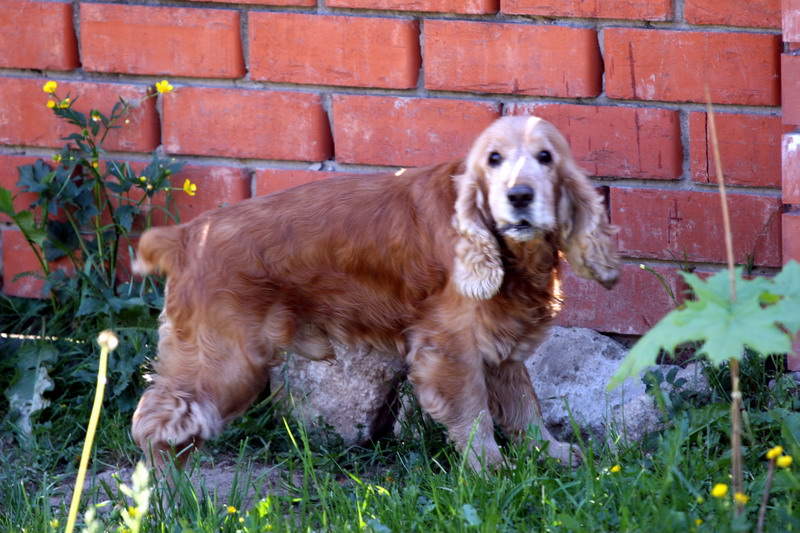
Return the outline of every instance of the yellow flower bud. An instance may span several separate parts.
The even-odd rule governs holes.
[[[46,104],[47,108],[52,109],[56,107],[56,102],[52,100],[48,100]]]
[[[621,468],[621,466],[617,464],[612,467],[611,468],[610,470],[612,473],[616,473],[620,472]]]
[[[734,499],[740,504],[745,504],[750,500],[749,496],[745,494],[740,492],[736,492],[734,496]]]
[[[776,465],[781,468],[787,468],[791,465],[793,460],[791,455],[786,455],[779,457],[776,461]]]

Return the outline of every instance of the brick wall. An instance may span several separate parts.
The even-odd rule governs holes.
[[[82,98],[79,105],[108,105],[118,95],[139,97],[158,80],[169,79],[176,89],[154,105],[137,110],[131,125],[117,135],[112,147],[121,157],[143,160],[145,152],[158,146],[190,164],[186,171],[199,186],[197,197],[183,199],[184,219],[206,208],[340,173],[429,164],[462,156],[477,133],[500,115],[532,113],[552,121],[565,133],[580,163],[609,191],[611,220],[620,226],[619,247],[626,258],[623,281],[611,292],[566,273],[567,306],[560,321],[610,332],[641,335],[673,306],[657,277],[639,267],[642,262],[660,273],[676,291],[679,286],[677,271],[686,262],[701,270],[717,269],[724,259],[715,171],[709,157],[708,121],[703,103],[706,84],[715,105],[726,177],[730,187],[737,262],[752,260],[760,271],[771,272],[791,256],[800,259],[800,157],[799,106],[780,108],[800,91],[800,45],[791,45],[783,55],[781,0],[217,0],[50,1],[4,0],[0,6],[0,183],[9,188],[16,182],[16,166],[37,156],[51,156],[60,134],[40,86],[49,79]],[[36,288],[12,280],[15,273],[33,268],[13,226],[2,227],[4,292],[31,296]],[[785,40],[800,41],[800,0],[783,0]]]

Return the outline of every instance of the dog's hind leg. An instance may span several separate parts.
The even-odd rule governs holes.
[[[132,436],[154,466],[161,467],[171,454],[193,447],[198,447],[205,441],[218,435],[228,421],[242,414],[267,384],[269,368],[277,362],[265,340],[261,338],[258,345],[248,344],[246,334],[235,334],[222,328],[195,328],[178,336],[167,318],[160,328],[159,357],[155,364],[156,373],[152,378],[152,383],[140,400],[133,418]],[[188,454],[184,452],[176,458],[181,465],[185,464]]]

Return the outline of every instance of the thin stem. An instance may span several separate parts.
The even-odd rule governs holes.
[[[708,88],[706,85],[707,109],[710,133],[715,166],[715,170],[719,187],[723,219],[724,235],[732,301],[736,301],[736,295],[733,246],[729,212],[727,201],[727,194],[719,150],[719,146],[715,121],[715,117]]]
[[[768,474],[758,515],[757,532],[762,533],[765,519],[766,509],[775,472],[775,460],[770,458],[768,469]]]
[[[71,533],[74,527],[77,515],[85,477],[102,406],[104,391],[107,379],[106,375],[109,352],[117,345],[115,341],[113,345],[109,343],[101,344],[101,351],[97,379],[97,383],[95,396],[80,461],[78,473],[68,516],[65,533]],[[100,335],[109,334],[110,332],[104,332]]]
[[[723,219],[724,234],[732,303],[736,301],[736,290],[732,236],[725,183],[722,167],[714,113],[709,90],[707,85],[705,89],[707,105],[708,122],[714,158],[715,168],[719,188]],[[732,485],[734,494],[742,492],[743,484],[741,443],[741,393],[739,387],[739,367],[738,356],[733,356],[730,360],[732,391],[731,397],[732,449],[732,460],[731,467]],[[744,506],[737,501],[734,512],[738,515],[743,512]]]

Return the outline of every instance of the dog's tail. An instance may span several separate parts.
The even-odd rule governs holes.
[[[178,270],[181,251],[183,246],[182,239],[183,230],[180,226],[150,228],[142,236],[139,243],[138,254],[132,266],[134,273],[143,276],[157,271],[168,276]]]

